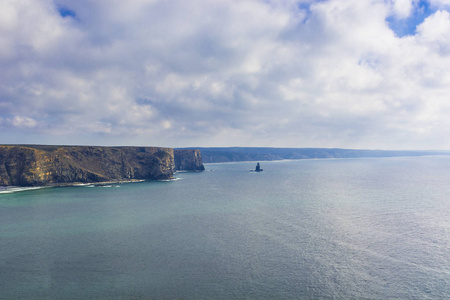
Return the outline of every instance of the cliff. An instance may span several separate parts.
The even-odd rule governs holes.
[[[150,147],[103,147],[81,146],[53,146],[27,145],[25,146],[0,146],[0,185],[31,186],[76,183],[86,183],[140,179],[153,180],[168,179],[173,177],[174,167],[174,152],[172,148]]]
[[[201,154],[199,150],[185,149],[176,149],[174,151],[175,165],[175,169],[180,171],[184,170],[193,171],[201,171],[205,170],[202,160]]]

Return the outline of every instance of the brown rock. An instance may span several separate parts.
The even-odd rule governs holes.
[[[174,153],[172,148],[150,147],[104,147],[82,146],[57,146],[27,145],[25,146],[0,146],[0,185],[30,186],[75,183],[86,183],[110,181],[117,181],[139,179],[152,180],[169,179],[173,177],[174,167]]]
[[[182,149],[174,150],[175,164],[175,170],[184,171],[202,171],[206,169],[203,164],[201,155],[200,150]]]

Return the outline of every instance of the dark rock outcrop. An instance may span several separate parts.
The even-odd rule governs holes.
[[[172,148],[150,147],[104,147],[82,146],[55,146],[25,145],[23,146],[0,146],[0,185],[30,186],[78,183],[87,183],[111,181],[138,180],[138,179],[153,180],[169,179],[173,177],[174,169],[174,152]]]
[[[174,149],[175,165],[175,170],[184,171],[201,171],[205,170],[202,160],[201,154],[199,150],[185,149]]]

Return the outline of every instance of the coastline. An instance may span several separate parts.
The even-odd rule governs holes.
[[[92,182],[82,182],[62,183],[54,183],[46,185],[44,186],[51,187],[74,187],[81,186],[79,187],[86,186],[92,186],[90,185],[96,186],[100,186],[112,184],[120,184],[127,183],[142,182],[147,181],[144,179],[131,179],[127,180],[114,180],[110,181]]]
[[[114,184],[118,184],[135,183],[150,181],[159,181],[164,182],[177,180],[177,178],[169,178],[171,179],[153,180],[138,179],[122,180],[117,180],[97,182],[92,182],[86,183],[82,182],[64,183],[57,183],[49,184],[41,186],[0,186],[0,194],[9,194],[13,193],[30,191],[47,188],[68,187],[97,187],[106,186]]]

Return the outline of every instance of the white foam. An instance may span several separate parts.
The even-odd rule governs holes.
[[[91,188],[98,187],[110,188],[112,187],[116,188],[121,187],[119,184],[115,185],[105,184],[107,185],[103,184],[91,184],[87,185],[83,185],[83,187]]]
[[[174,181],[181,180],[181,178],[173,178],[171,179],[167,179],[159,180],[157,181],[166,182],[170,182]]]
[[[0,194],[8,194],[12,193],[28,191],[32,190],[36,190],[41,189],[46,187],[38,186],[40,187],[7,187],[0,189]]]

